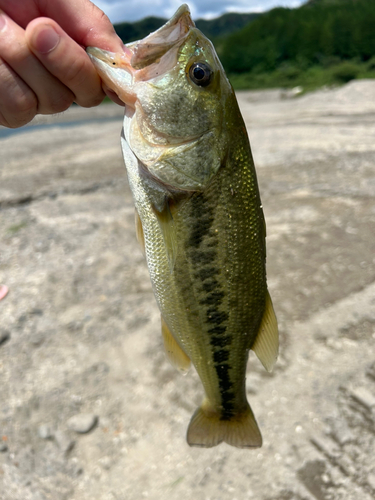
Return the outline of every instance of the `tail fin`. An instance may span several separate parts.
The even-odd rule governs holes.
[[[187,441],[190,446],[205,447],[212,447],[217,445],[224,441],[230,445],[240,448],[257,448],[262,446],[262,437],[253,413],[249,405],[242,413],[235,415],[229,420],[221,420],[219,413],[212,409],[211,405],[205,400],[200,408],[197,409],[190,422],[187,432]]]

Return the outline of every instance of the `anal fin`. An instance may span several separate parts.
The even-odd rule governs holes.
[[[267,371],[271,372],[278,357],[279,341],[277,321],[273,307],[271,298],[267,290],[266,299],[266,303],[265,310],[257,336],[251,348],[255,353]]]
[[[191,363],[190,359],[183,350],[178,343],[171,332],[161,315],[161,327],[165,350],[168,358],[171,364],[180,371],[184,374],[186,374],[189,368]]]
[[[154,212],[157,218],[161,232],[163,236],[164,243],[168,260],[169,268],[171,273],[173,272],[176,259],[177,255],[177,238],[174,220],[170,208],[169,204],[167,200],[162,211],[157,210],[154,206]]]
[[[137,240],[141,247],[143,255],[145,255],[145,241],[142,223],[137,210],[135,207],[135,224],[136,234]]]
[[[230,420],[222,420],[219,413],[213,410],[207,398],[195,412],[190,422],[187,433],[187,441],[190,446],[205,447],[212,447],[224,442],[232,446],[240,448],[258,448],[262,446],[262,437],[253,413],[249,405],[241,413],[235,414]]]

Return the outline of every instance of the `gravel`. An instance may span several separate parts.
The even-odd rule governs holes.
[[[250,352],[247,393],[265,441],[261,450],[238,450],[223,444],[213,449],[189,448],[185,440],[187,424],[203,396],[200,382],[193,368],[184,378],[169,365],[163,352],[159,316],[144,260],[134,234],[134,210],[120,151],[121,108],[109,105],[87,110],[76,107],[57,117],[39,117],[34,125],[17,130],[0,130],[0,279],[11,291],[0,303],[0,447],[0,500],[161,500],[235,500],[374,500],[375,391],[374,341],[375,337],[375,83],[368,80],[287,100],[281,92],[263,93],[240,92],[239,99],[252,144],[267,224],[268,281],[280,328],[281,355],[273,373],[269,375]]]
[[[75,432],[80,434],[84,434],[89,432],[97,425],[98,419],[97,415],[91,414],[78,414],[71,417],[67,422],[67,427],[71,430]]]

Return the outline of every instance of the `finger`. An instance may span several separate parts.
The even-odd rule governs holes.
[[[68,88],[74,95],[74,99],[77,104],[86,107],[98,105],[103,100],[104,96],[101,85],[101,81],[92,63],[83,48],[80,46],[65,33],[55,21],[47,18],[40,18],[34,20],[27,26],[25,34],[29,47],[45,68]]]
[[[25,28],[29,21],[34,18],[40,16],[39,8],[34,0],[23,1],[15,0],[0,0],[0,9],[4,12],[10,17],[20,26]]]
[[[91,46],[97,46],[101,48],[115,52],[121,50],[122,46],[122,41],[117,35],[108,17],[97,7],[90,0],[75,0],[73,3],[66,0],[55,0],[51,1],[41,0],[10,0],[0,0],[0,9],[2,9],[21,26],[25,28],[35,18],[44,16],[55,20],[64,31],[79,44],[84,47]]]
[[[7,295],[8,291],[8,290],[7,286],[3,285],[0,285],[0,300],[2,300]]]
[[[121,106],[125,106],[125,103],[120,99],[116,93],[112,90],[103,82],[102,83],[102,87],[105,93],[112,101]]]
[[[31,121],[37,111],[38,102],[35,94],[11,68],[0,58],[0,125],[12,128],[20,127]]]
[[[0,12],[0,16],[5,23],[0,35],[0,56],[7,64],[25,83],[34,93],[37,99],[37,112],[43,114],[48,114],[60,112],[66,110],[74,100],[74,96],[72,92],[56,78],[48,72],[40,62],[30,51],[25,38],[25,31],[4,14]]]

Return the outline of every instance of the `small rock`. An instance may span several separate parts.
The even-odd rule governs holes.
[[[44,335],[40,332],[35,332],[30,338],[30,343],[37,347],[38,346],[39,346],[43,343],[45,339]]]
[[[67,425],[69,429],[73,430],[74,432],[82,434],[87,433],[93,429],[96,425],[98,421],[98,417],[93,414],[87,414],[81,413],[83,414],[78,414],[72,417],[67,421]]]
[[[333,417],[329,419],[330,426],[330,430],[329,432],[335,441],[341,445],[344,445],[354,440],[355,438],[351,430],[345,422],[345,421],[337,419]]]
[[[82,321],[72,321],[67,324],[68,331],[69,329],[71,332],[75,332],[81,330],[83,326],[83,325]]]
[[[49,439],[53,437],[53,434],[51,429],[49,425],[43,424],[38,427],[38,434],[40,438],[45,439]]]
[[[4,343],[10,339],[10,332],[6,330],[0,330],[0,345]]]
[[[31,310],[30,309],[29,314],[38,316],[42,316],[43,314],[43,310],[39,308],[35,308]]]
[[[375,408],[375,396],[371,393],[365,388],[363,387],[358,387],[360,388],[352,389],[350,392],[351,396],[358,402],[364,406],[369,410]]]
[[[4,442],[0,442],[0,452],[6,452],[8,449],[8,445]]]
[[[369,377],[375,380],[375,363],[373,363],[368,369],[366,373]]]
[[[74,447],[75,443],[76,442],[68,437],[64,432],[60,431],[56,431],[54,437],[59,447],[62,452],[67,453]]]
[[[329,457],[332,458],[336,458],[340,456],[341,452],[339,448],[336,444],[336,443],[327,437],[326,437],[315,436],[311,438],[311,442],[321,451]]]
[[[111,458],[109,456],[105,456],[99,459],[99,461],[100,465],[104,468],[102,469],[108,470],[111,468],[112,462]]]
[[[325,493],[326,483],[322,480],[322,476],[327,474],[328,471],[326,462],[322,460],[313,460],[305,463],[297,472],[299,478],[306,487],[317,499],[322,500],[327,498]]]
[[[74,457],[69,461],[67,471],[68,469],[68,474],[73,477],[76,477],[82,474],[83,472],[83,468],[78,461],[77,457]]]

